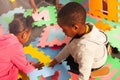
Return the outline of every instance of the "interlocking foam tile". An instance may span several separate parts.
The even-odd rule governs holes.
[[[89,4],[88,0],[84,0],[85,2],[83,4],[84,9],[85,8],[88,13],[89,9]]]
[[[1,15],[0,18],[0,25],[1,23],[4,29],[4,33],[8,32],[8,24],[13,20],[14,16],[12,16],[16,13],[24,13],[24,9],[21,7],[17,8],[13,9],[15,10],[10,11],[7,13]]]
[[[57,50],[61,48],[62,46],[66,46],[65,45],[57,46],[56,45],[50,48],[53,50]]]
[[[54,46],[51,48],[47,46],[43,48],[42,47],[38,47],[38,48],[39,51],[43,51],[45,55],[49,55],[52,60],[63,48],[65,46],[63,45],[60,46],[55,46],[58,47],[57,49],[53,48],[56,47]],[[37,49],[37,46],[35,45],[37,45],[39,41],[39,37],[37,37],[35,41],[31,42],[31,43],[34,48],[36,47]]]
[[[89,9],[90,7],[89,13],[95,15],[93,16],[98,16],[102,18],[106,18],[111,21],[114,20],[112,21],[118,22],[119,18],[117,14],[119,13],[119,10],[116,8],[120,5],[118,1],[119,0],[109,0],[111,1],[107,0],[99,0],[97,1],[93,0],[89,0]],[[107,14],[103,13],[105,12],[109,14]]]
[[[109,21],[105,19],[102,19],[102,21],[107,24],[108,24],[113,27],[114,26],[120,26],[120,24],[118,23],[112,22],[114,21]]]
[[[88,0],[59,0],[59,4],[63,4],[64,5],[70,2],[74,2],[72,1],[82,4],[87,11],[89,10],[88,5],[89,7],[88,3]]]
[[[42,51],[46,54],[44,55],[49,55],[52,60],[61,50],[62,50],[63,46],[61,48],[57,50],[52,50],[50,47],[40,48],[39,47],[39,51]]]
[[[120,60],[116,58],[112,58],[111,54],[110,56],[109,54],[108,57],[106,64],[110,64],[111,65],[110,69],[110,73],[108,75],[97,78],[100,80],[118,80],[118,79],[120,75],[120,67],[119,69],[120,65],[120,61],[119,63]]]
[[[59,80],[60,72],[61,71],[56,71],[54,75],[52,76],[52,80]]]
[[[110,69],[110,73],[104,76],[101,76],[94,78],[91,77],[89,80],[120,80],[120,70],[119,65],[120,67],[120,61],[119,63],[120,60],[116,58],[112,58],[111,54],[110,56],[109,54],[105,65],[106,67],[107,65]],[[71,79],[72,80],[74,80],[78,78],[78,75],[77,75],[73,73],[69,72],[72,76]]]
[[[71,75],[71,80],[75,80],[78,79],[78,75],[71,72],[69,72]]]
[[[82,4],[85,0],[74,0],[74,1]]]
[[[42,68],[42,70],[40,70],[39,75],[41,74],[43,77],[49,77],[53,75],[54,75],[55,71],[55,70],[50,67],[45,66],[45,67]]]
[[[50,20],[50,15],[48,14],[50,14],[48,10],[44,10],[38,13],[38,12],[33,13],[32,16],[34,20],[34,21],[38,21],[44,19],[42,20],[48,21],[46,20]]]
[[[47,79],[42,76],[41,75],[39,80],[45,80]]]
[[[38,48],[33,48],[31,44],[29,46],[25,47],[24,46],[24,50],[25,54],[30,54],[32,58],[36,58],[41,62],[45,64],[43,65],[46,65],[51,61],[50,56],[46,55],[45,56],[43,51],[40,51],[39,53]]]
[[[59,4],[63,4],[64,5],[68,3],[74,1],[72,0],[59,0]]]
[[[118,26],[116,26],[115,30],[114,28],[110,31],[108,31],[104,32],[107,34],[109,40],[109,44],[110,43],[112,47],[116,47],[120,52],[120,44],[119,46],[120,42],[120,27]]]
[[[26,53],[25,55],[29,62],[34,61],[32,62],[36,63],[40,61],[36,58],[32,58],[31,55]]]
[[[40,18],[39,17],[37,17],[38,15],[36,17],[34,17],[34,20],[35,18],[40,21],[36,21],[33,23],[33,26],[37,26],[40,27],[44,25],[57,24],[57,20],[56,17],[57,17],[56,9],[55,6],[40,7],[38,11],[39,12],[39,14],[42,14],[42,16]],[[27,16],[32,16],[32,9],[28,9],[25,11],[24,15],[26,18]],[[44,17],[46,19],[46,17],[48,17],[49,16],[50,19],[47,18],[49,20],[44,20]],[[42,11],[48,11],[47,15],[45,15],[46,14],[46,12],[42,12]],[[37,18],[39,18],[39,19],[37,19]],[[41,18],[43,18],[41,19]],[[42,13],[41,12],[42,12]],[[49,14],[48,14],[49,13]],[[34,14],[33,14],[34,15]],[[39,16],[40,16],[40,15]],[[37,17],[37,18],[36,17]]]
[[[80,4],[84,3],[85,0],[59,0],[59,4],[64,4],[64,5],[70,2],[74,2],[73,1],[78,3],[82,3]]]
[[[43,75],[42,77],[41,75],[39,80],[59,80],[59,76],[60,72],[58,71],[56,71],[54,75],[51,77],[44,78]]]
[[[3,33],[3,29],[4,30],[1,24],[0,25],[0,35],[4,34]]]
[[[31,43],[34,48],[38,46],[37,45],[39,42],[39,38],[41,37],[38,37],[34,40],[36,41],[31,42]]]
[[[55,65],[53,69],[56,71],[60,70],[60,74],[61,73],[59,77],[59,80],[69,80],[71,76],[68,72],[68,71],[70,68],[67,64],[67,62],[63,61],[65,62],[61,62],[63,63],[59,65]]]
[[[41,33],[41,38],[40,38],[38,46],[43,47],[47,46],[51,47],[55,45],[59,46],[63,44],[65,44],[69,42],[70,38],[65,35],[61,28],[57,25],[52,25],[54,26],[48,26],[45,28],[43,33]]]
[[[90,14],[87,14],[87,16],[88,16],[92,19],[96,19],[98,21],[102,19],[97,17],[96,17]]]
[[[38,80],[38,76],[49,77],[53,75],[55,75],[53,74],[57,71],[60,71],[61,73],[59,77],[59,80],[67,80],[71,77],[70,74],[69,75],[67,70],[71,67],[67,66],[66,62],[62,62],[62,64],[57,64],[53,67],[55,68],[46,67],[48,66],[43,67],[41,70],[36,69],[33,73],[35,74],[29,74],[30,78],[30,80]]]
[[[103,22],[104,21],[99,21],[95,24],[96,26],[96,27],[104,31],[109,30],[111,29],[110,25]]]
[[[87,22],[91,22],[95,24],[97,22],[98,22],[96,18],[92,18],[89,16],[87,16],[86,19]]]
[[[59,65],[57,65],[53,68],[53,71],[50,71],[51,69],[46,67],[42,69],[43,71],[40,72],[40,71],[38,71],[39,72],[39,74],[41,73],[42,76],[44,76],[44,77],[49,77],[49,76],[52,76],[53,74],[51,74],[51,73],[53,73],[53,71],[55,72],[56,71],[60,70],[60,76],[59,76],[59,80],[68,80],[68,78],[70,78],[70,75],[69,75],[67,70],[69,70],[70,67],[68,66],[67,65],[66,62],[63,62],[62,64]],[[29,55],[31,55],[33,61],[33,57],[34,59],[37,59],[45,64],[46,64],[50,62],[50,60],[48,60],[49,58],[47,58],[47,56],[44,55],[45,55],[40,53],[42,51],[38,52],[38,49],[37,48],[32,48],[32,45],[29,45],[29,46],[24,48],[25,52],[27,55],[29,54]],[[32,76],[32,79],[31,80],[33,79],[33,80],[37,80],[37,77],[41,75],[39,75],[37,76],[37,75]],[[46,74],[46,71],[48,73],[50,72],[50,74]],[[44,60],[41,60],[42,57]],[[45,61],[44,60],[48,60],[47,62]],[[35,73],[35,74],[38,74],[38,73]],[[29,57],[28,59],[30,59]],[[65,77],[64,75],[66,75]],[[27,53],[28,53],[28,54]],[[43,74],[44,73],[44,74]],[[46,79],[47,79],[47,78]]]

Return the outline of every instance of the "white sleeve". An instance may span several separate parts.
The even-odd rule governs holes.
[[[69,50],[69,44],[68,44],[61,50],[63,51],[59,51],[61,52],[54,58],[58,61],[56,62],[62,62],[64,60],[70,55]]]
[[[79,65],[79,69],[80,75],[79,76],[79,80],[89,80],[89,79],[91,72],[93,62],[94,58],[94,54],[89,46],[89,49],[87,45],[87,49],[86,46],[82,47],[81,45],[78,51],[77,60],[77,61]]]

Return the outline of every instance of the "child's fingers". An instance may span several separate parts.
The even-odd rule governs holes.
[[[38,62],[37,64],[36,62],[36,68],[40,69],[38,70],[42,69],[43,65],[44,67],[44,63],[42,63]]]
[[[34,8],[33,11],[33,13],[38,12],[38,8]]]
[[[51,63],[50,61],[49,67],[54,67],[55,63],[56,65],[57,63],[56,59],[53,59]]]
[[[45,66],[44,63],[40,63],[41,68],[42,67]]]

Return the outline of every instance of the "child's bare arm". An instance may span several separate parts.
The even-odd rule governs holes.
[[[37,11],[38,9],[37,5],[36,5],[34,0],[30,0],[30,3],[33,8],[33,13]]]
[[[54,67],[54,65],[58,63],[56,59],[54,59],[50,62],[49,67]]]

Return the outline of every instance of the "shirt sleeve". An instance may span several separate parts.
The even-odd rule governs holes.
[[[70,54],[69,49],[69,44],[67,44],[62,50],[55,58],[57,61],[57,62],[61,62],[67,58]]]
[[[79,64],[79,72],[80,72],[79,76],[79,80],[89,80],[89,79],[91,72],[93,62],[94,56],[94,55],[90,47],[91,46],[84,46],[86,45],[82,46],[82,44],[78,50],[78,55],[76,56],[78,64]]]
[[[13,65],[17,66],[19,70],[23,71],[24,73],[28,73],[34,70],[34,67],[31,65],[29,63],[26,58],[24,54],[23,46],[21,44],[17,43],[12,47],[11,46],[11,50],[13,50],[12,53],[11,60],[13,64]]]

